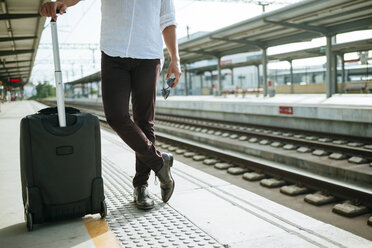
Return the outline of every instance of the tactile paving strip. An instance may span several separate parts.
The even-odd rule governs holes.
[[[164,203],[154,195],[150,193],[155,202],[155,208],[146,211],[137,209],[133,201],[131,179],[125,172],[118,170],[110,160],[104,157],[103,160],[103,173],[105,185],[105,190],[106,202],[108,209],[108,213],[106,220],[109,226],[123,247],[205,247],[219,248],[224,246],[220,244],[213,238],[196,226],[185,217],[167,204]]]

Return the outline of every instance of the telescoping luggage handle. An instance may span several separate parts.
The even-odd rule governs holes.
[[[58,41],[57,26],[56,22],[52,19],[50,24],[51,26],[52,41],[53,47],[53,53],[55,69],[55,76],[56,90],[57,106],[59,123],[60,127],[66,127],[66,116],[65,112],[64,93],[64,86],[62,80],[62,75],[60,63],[59,48]]]

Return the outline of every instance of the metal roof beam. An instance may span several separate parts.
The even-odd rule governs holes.
[[[368,27],[372,27],[372,17],[364,19],[353,21],[352,22],[344,23],[331,27],[328,29],[330,30],[332,34],[343,33],[349,31],[354,31],[363,29],[367,29]]]
[[[101,71],[94,73],[90,75],[84,77],[76,80],[64,83],[65,85],[67,84],[71,85],[80,84],[90,83],[92,82],[99,81],[101,78]]]
[[[213,53],[205,51],[202,49],[194,51],[193,51],[186,49],[181,49],[178,51],[192,53],[207,55],[215,57],[218,57],[218,53]]]
[[[5,66],[7,64],[23,63],[29,62],[28,63],[32,61],[30,60],[23,60],[17,61],[11,60],[13,61],[8,61],[2,60],[4,61],[0,61],[0,68]]]
[[[263,42],[251,41],[252,40],[240,39],[232,39],[222,38],[210,36],[211,39],[223,41],[236,43],[248,45],[256,46],[260,48],[265,48],[267,44]]]
[[[293,28],[307,31],[324,35],[325,36],[329,35],[330,31],[326,28],[321,26],[315,26],[304,24],[297,24],[285,22],[277,21],[273,21],[265,19],[264,20],[265,24],[266,23],[283,26],[285,27],[289,27]]]
[[[5,73],[0,73],[0,77],[19,77],[24,76],[30,74],[30,72],[28,71],[23,71],[19,72],[15,72]]]
[[[16,55],[20,54],[29,53],[33,53],[34,51],[34,49],[25,49],[23,50],[18,50],[12,51],[14,50],[8,50],[0,51],[0,56]]]
[[[268,43],[268,47],[280,45],[285,44],[293,43],[294,39],[297,42],[309,41],[313,39],[314,37],[314,35],[313,34],[309,32],[310,33],[296,34],[295,34],[288,36],[283,37],[276,39],[271,40],[266,43]]]
[[[25,69],[16,71],[4,72],[0,72],[0,74],[5,74],[3,73],[9,74],[7,73],[11,74],[25,72],[30,72],[30,70],[28,69]]]
[[[5,42],[9,41],[22,40],[31,39],[35,39],[38,37],[36,36],[23,36],[21,37],[12,37],[14,38],[8,37],[0,38],[0,42]]]
[[[324,56],[325,54],[325,52],[317,51],[306,51],[306,53],[311,54],[319,55],[320,56]]]
[[[30,68],[30,66],[13,66],[15,67],[10,67],[0,68],[0,72],[5,71],[9,70],[8,71],[19,69],[22,68]]]
[[[26,76],[30,74],[30,71],[22,71],[20,72],[10,72],[9,74],[5,74],[5,75],[9,75],[9,77],[19,77]]]
[[[9,20],[13,19],[30,18],[34,18],[41,17],[39,13],[33,14],[35,13],[22,13],[20,14],[0,14],[0,20]]]
[[[33,60],[27,60],[29,59],[23,60],[11,60],[3,59],[1,60],[0,61],[0,65],[4,64],[5,62],[5,64],[20,63],[30,62]]]

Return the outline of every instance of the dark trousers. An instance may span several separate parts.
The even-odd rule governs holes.
[[[157,171],[163,166],[163,159],[160,152],[154,146],[155,139],[154,130],[154,116],[156,93],[156,86],[160,71],[160,59],[140,59],[113,57],[109,56],[102,52],[101,70],[102,88],[102,97],[105,115],[108,123],[127,145],[131,147],[135,152],[136,158],[136,174],[133,180],[133,187],[147,185],[147,181],[149,177],[151,170]],[[132,104],[133,122],[130,118],[129,111],[129,105],[130,93],[131,95]]]

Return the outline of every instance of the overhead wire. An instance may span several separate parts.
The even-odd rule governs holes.
[[[86,15],[93,6],[97,0],[93,0],[86,10],[85,10],[83,14],[79,19],[75,25],[74,25],[72,29],[68,34],[68,35],[63,42],[65,42],[69,39],[71,35],[80,24],[80,22],[84,19]]]

